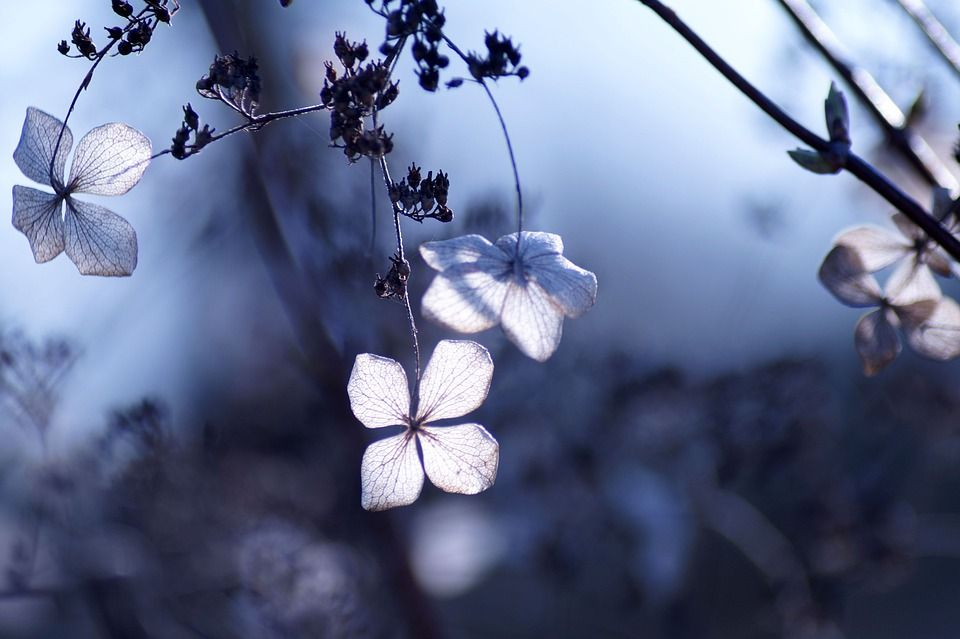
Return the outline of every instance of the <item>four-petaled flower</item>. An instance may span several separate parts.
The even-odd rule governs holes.
[[[863,225],[846,230],[836,237],[833,244],[847,247],[855,253],[860,261],[864,270],[868,272],[876,272],[902,260],[908,260],[916,266],[914,273],[918,274],[929,269],[944,277],[950,277],[954,266],[949,256],[918,227],[900,212],[892,214],[892,221],[901,234],[894,233],[885,229],[870,225]],[[944,189],[935,189],[933,201],[933,213],[952,233],[957,231],[957,221],[949,214],[952,203],[949,192]]]
[[[348,385],[348,392],[353,413],[368,428],[405,426],[403,433],[372,443],[365,451],[361,464],[362,506],[366,509],[376,511],[409,504],[415,501],[421,492],[425,473],[435,485],[449,493],[476,494],[490,487],[495,482],[499,457],[499,444],[481,425],[473,423],[435,427],[434,422],[463,416],[479,407],[487,396],[493,372],[493,362],[487,350],[476,342],[445,340],[439,343],[420,380],[417,405],[412,407],[407,378],[402,366],[395,360],[367,353],[357,355]],[[416,441],[422,450],[422,465],[418,455]]]
[[[74,153],[68,180],[64,181],[66,157],[73,144],[72,132],[61,121],[31,106],[27,111],[20,140],[14,154],[14,161],[30,180],[53,187],[54,194],[18,185],[13,188],[13,225],[28,237],[36,262],[47,262],[65,251],[83,275],[123,276],[132,274],[137,264],[137,238],[133,227],[124,219],[104,207],[74,199],[73,194],[120,195],[128,191],[139,182],[151,158],[151,143],[142,133],[123,123],[109,123],[93,129],[80,140]],[[54,159],[54,153],[62,129],[62,137]]]
[[[929,268],[910,260],[903,261],[890,276],[883,291],[864,263],[860,252],[848,246],[840,244],[833,248],[824,260],[819,272],[819,280],[840,302],[853,307],[878,307],[860,318],[855,329],[855,344],[867,375],[873,375],[890,363],[901,351],[901,343],[896,328],[900,327],[913,350],[931,359],[946,360],[960,356],[960,308],[954,300],[943,296]]]
[[[445,241],[426,242],[419,249],[426,263],[439,272],[424,295],[422,306],[424,316],[445,327],[463,333],[475,333],[501,324],[506,336],[526,355],[542,363],[554,353],[560,342],[564,317],[576,318],[595,304],[598,280],[594,274],[576,266],[562,255],[563,243],[559,235],[540,232],[524,232],[502,236],[494,245],[480,235],[469,235]]]

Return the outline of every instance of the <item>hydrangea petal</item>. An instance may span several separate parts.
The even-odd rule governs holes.
[[[361,423],[368,428],[376,428],[406,424],[410,412],[410,400],[408,383],[405,371],[399,363],[392,359],[366,353],[356,357],[347,388],[353,413]]]
[[[855,251],[864,270],[870,272],[878,271],[892,264],[896,261],[906,256],[911,250],[911,245],[902,238],[884,229],[873,226],[860,226],[848,230],[840,234],[835,240],[835,244],[849,247]]]
[[[505,279],[499,279],[471,264],[454,265],[436,276],[424,295],[422,302],[422,313],[429,320],[449,329],[463,333],[475,333],[491,328],[500,322],[500,316],[507,290],[507,283]]]
[[[110,123],[92,129],[79,141],[70,170],[69,185],[72,192],[102,195],[123,195],[139,182],[150,161],[152,151],[149,139],[139,131],[123,123]]]
[[[473,341],[443,340],[438,343],[420,381],[417,419],[426,422],[457,417],[467,414],[480,406],[488,394],[493,372],[493,361],[487,349]]]
[[[836,245],[824,259],[818,273],[818,278],[825,288],[843,303],[853,307],[863,307],[876,305],[882,297],[882,292],[875,278],[867,272],[857,252],[849,247],[842,245]]]
[[[515,281],[510,284],[504,305],[501,319],[502,327],[506,335],[525,355],[541,362],[546,361],[555,351],[559,344],[562,333],[563,312],[537,283],[532,281]]]
[[[520,236],[519,254],[524,264],[529,260],[545,255],[562,254],[564,248],[561,236],[552,233],[525,231],[521,234],[513,233],[500,237],[495,244],[506,254],[512,256],[517,253],[517,241]]]
[[[479,270],[483,270],[492,274],[509,270],[509,257],[485,238],[479,235],[472,234],[448,240],[428,242],[421,245],[419,249],[422,257],[430,267],[442,272],[455,265],[466,264],[475,264]]]
[[[895,328],[889,320],[885,309],[880,309],[862,316],[855,327],[855,345],[860,356],[865,374],[871,376],[876,374],[894,360],[901,350],[901,343]]]
[[[56,118],[33,107],[28,107],[19,142],[13,156],[16,164],[29,179],[51,187],[50,174],[50,164],[63,123]],[[68,127],[63,130],[63,135],[59,147],[53,173],[55,179],[62,185],[66,158],[73,144],[73,136]]]
[[[926,239],[926,235],[924,231],[903,214],[898,212],[892,215],[892,221],[901,233],[912,242],[919,239]]]
[[[547,294],[560,306],[567,317],[574,318],[579,317],[595,304],[597,293],[597,279],[594,273],[578,267],[560,254],[544,254],[524,262],[524,270],[528,278],[540,285]]]
[[[912,260],[905,260],[892,273],[885,286],[885,294],[894,307],[902,307],[926,300],[939,300],[941,296],[941,290],[930,270],[926,265]]]
[[[82,275],[119,276],[127,276],[132,274],[137,264],[137,238],[134,229],[124,218],[101,206],[76,200],[69,197],[65,200],[67,205],[64,223],[65,251]]]
[[[943,361],[955,358],[960,354],[960,307],[952,298],[940,298],[932,312],[928,312],[922,323],[903,323],[907,340],[911,347],[920,354],[930,358]]]
[[[447,427],[421,427],[418,432],[423,454],[424,469],[433,484],[447,492],[463,494],[476,494],[485,490],[494,484],[497,473],[499,458],[499,444],[480,424],[469,423]]]
[[[402,433],[370,444],[364,453],[361,465],[361,503],[363,508],[370,511],[380,511],[399,506],[408,505],[416,501],[422,489],[424,474],[417,452],[413,431],[407,430]]]
[[[953,262],[949,256],[941,249],[935,246],[931,246],[925,250],[923,258],[925,262],[934,272],[943,277],[950,277],[952,274]]]
[[[64,250],[64,229],[62,211],[62,199],[57,195],[22,186],[13,186],[13,226],[28,238],[36,263],[42,263],[53,259]]]

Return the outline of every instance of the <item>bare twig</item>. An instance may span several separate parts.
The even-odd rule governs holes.
[[[811,44],[817,49],[831,66],[845,81],[883,130],[891,146],[932,186],[939,186],[955,192],[960,186],[952,173],[939,159],[925,140],[910,128],[906,116],[868,71],[854,64],[845,53],[837,37],[806,0],[777,0]]]
[[[924,34],[930,43],[959,78],[960,76],[960,44],[954,39],[946,28],[930,10],[922,0],[896,0],[899,5],[907,12]]]

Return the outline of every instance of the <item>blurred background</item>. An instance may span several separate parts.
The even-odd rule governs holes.
[[[863,377],[851,334],[860,312],[840,305],[817,283],[816,272],[834,234],[855,223],[889,224],[890,206],[847,175],[823,177],[801,171],[784,153],[798,144],[737,93],[649,10],[632,1],[575,2],[448,1],[446,33],[465,50],[481,50],[484,30],[500,29],[518,41],[531,77],[501,81],[494,89],[513,137],[531,229],[560,233],[570,259],[599,276],[599,302],[585,317],[565,323],[561,348],[545,365],[525,358],[495,329],[475,337],[492,352],[496,369],[489,399],[475,415],[502,445],[498,483],[479,497],[448,496],[428,484],[415,505],[381,514],[360,509],[359,464],[370,435],[351,414],[344,387],[356,353],[373,352],[413,365],[404,308],[373,296],[374,276],[389,269],[392,227],[383,192],[371,221],[368,163],[349,164],[329,143],[327,115],[303,117],[214,144],[186,162],[161,157],[131,193],[101,202],[133,223],[141,243],[138,271],[126,280],[82,278],[66,257],[36,266],[25,238],[8,225],[0,240],[0,638],[241,638],[357,637],[948,638],[960,635],[960,389],[956,364],[932,364],[906,351],[876,378]],[[218,52],[259,57],[266,111],[316,103],[336,30],[379,47],[385,25],[361,0],[296,0],[288,9],[266,0],[189,1],[140,57],[107,59],[70,120],[75,137],[104,122],[127,121],[164,148],[178,127],[186,101],[220,131],[238,123],[232,112],[197,95],[193,87]],[[415,312],[432,273],[415,252],[418,243],[478,231],[492,240],[514,229],[511,169],[495,115],[476,85],[429,94],[419,89],[408,52],[399,64],[400,99],[381,115],[397,146],[389,160],[399,176],[410,162],[450,173],[452,224],[405,222]],[[924,95],[910,123],[954,175],[960,81],[897,2],[886,0],[813,3],[853,61],[869,71],[904,111]],[[677,0],[670,4],[723,56],[802,123],[822,133],[822,102],[836,73],[776,0]],[[9,91],[0,105],[0,191],[28,183],[11,159],[28,105],[62,117],[88,65],[58,55],[56,45],[80,18],[97,35],[117,22],[107,0],[77,0],[0,6],[0,81]],[[931,190],[843,82],[851,106],[853,146],[926,206]],[[960,35],[960,8],[947,0],[927,2],[951,32]],[[424,353],[451,334],[420,320]],[[468,73],[454,60],[446,78]]]

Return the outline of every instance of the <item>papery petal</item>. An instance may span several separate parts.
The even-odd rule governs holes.
[[[481,235],[472,234],[448,240],[427,242],[420,246],[420,252],[423,258],[430,267],[442,272],[455,265],[468,264],[475,264],[477,268],[493,275],[510,270],[509,262],[510,258]]]
[[[546,255],[563,253],[563,242],[561,236],[552,233],[524,231],[520,236],[519,254],[523,261]],[[518,232],[502,236],[497,240],[496,245],[506,254],[512,256],[517,254],[517,245]]]
[[[457,417],[467,414],[480,406],[488,394],[493,372],[493,361],[487,349],[473,341],[442,340],[437,345],[420,381],[417,419],[426,422]]]
[[[920,354],[930,358],[943,361],[955,358],[960,354],[960,307],[953,299],[944,297],[937,302],[933,311],[927,314],[923,322],[908,324],[904,321],[904,328],[907,340],[911,347]]]
[[[399,363],[392,359],[363,352],[356,357],[347,388],[353,413],[361,423],[368,428],[376,428],[406,424],[410,414],[410,397],[408,383],[405,371]]]
[[[823,286],[840,301],[850,306],[857,307],[872,306],[878,304],[882,296],[882,292],[878,283],[874,277],[866,271],[856,250],[843,245],[837,245],[825,257],[818,273],[818,278]]]
[[[901,350],[901,344],[895,328],[888,319],[885,308],[867,314],[860,318],[855,329],[855,344],[863,365],[865,374],[871,376],[877,373],[894,360]]]
[[[68,196],[64,225],[65,251],[82,275],[119,276],[127,276],[132,274],[137,264],[138,247],[135,230],[124,218],[101,206],[76,200]]]
[[[62,199],[57,195],[18,185],[13,187],[13,226],[28,238],[36,263],[46,262],[54,258],[64,250],[64,231],[62,211]]]
[[[36,182],[50,186],[50,164],[63,123],[56,118],[33,107],[28,107],[19,142],[13,156],[17,165],[26,176]],[[66,158],[73,144],[72,134],[67,126],[64,130],[58,151],[53,173],[55,179],[62,184]]]
[[[379,511],[410,504],[416,501],[422,489],[424,474],[417,452],[413,431],[407,430],[403,433],[373,443],[367,447],[362,459],[361,468],[361,503],[363,508],[370,511]]]
[[[553,354],[558,346],[562,335],[563,310],[553,302],[540,285],[532,281],[523,282],[515,281],[510,284],[505,301],[501,320],[502,328],[509,339],[526,355],[542,363]]]
[[[893,307],[904,307],[925,300],[939,300],[941,296],[940,288],[927,265],[911,260],[906,260],[896,268],[887,281],[885,287],[885,295]]]
[[[943,277],[949,277],[953,274],[952,270],[954,262],[943,250],[935,246],[930,246],[923,252],[923,261],[937,274]]]
[[[530,259],[524,258],[524,272],[527,277],[541,286],[541,287],[563,311],[566,316],[573,318],[579,317],[595,304],[597,293],[597,279],[594,273],[578,267],[561,255],[555,253],[541,255]]]
[[[139,182],[150,161],[152,151],[149,139],[139,131],[123,123],[110,123],[92,129],[78,143],[71,167],[68,185],[72,192],[102,195],[119,195],[127,192]]]
[[[428,319],[449,329],[464,333],[480,332],[498,324],[507,290],[506,276],[498,278],[485,271],[479,269],[473,264],[462,264],[452,266],[436,276],[424,295],[422,302],[422,314]]]
[[[900,237],[884,229],[873,226],[860,226],[843,232],[835,240],[835,244],[849,247],[855,251],[864,271],[873,272],[883,269],[911,252],[911,244]]]
[[[892,221],[901,233],[912,242],[919,239],[926,239],[926,235],[924,231],[903,214],[898,212],[892,215]]]
[[[494,484],[496,478],[499,458],[499,444],[480,424],[469,423],[447,427],[420,427],[418,434],[423,452],[424,469],[433,484],[447,492],[463,494],[475,494],[485,490]]]

